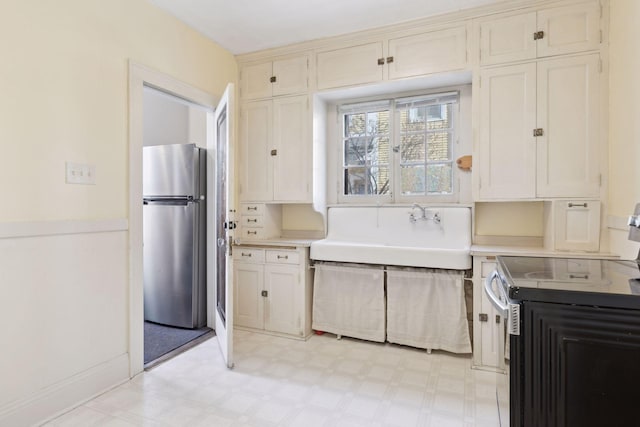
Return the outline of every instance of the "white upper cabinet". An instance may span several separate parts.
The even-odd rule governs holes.
[[[599,54],[585,56],[553,59],[539,62],[537,72],[537,127],[542,130],[542,135],[536,138],[537,154],[537,196],[542,197],[598,197],[600,193],[599,150],[600,85]]]
[[[599,1],[592,1],[548,9],[535,12],[512,15],[506,15],[481,21],[479,25],[480,45],[480,65],[487,65],[539,58],[598,49],[601,42],[600,21],[601,12]]]
[[[312,150],[309,113],[307,96],[299,96],[273,99],[273,128],[275,145],[277,152],[271,157],[273,162],[273,201],[296,201],[300,202],[311,201],[312,197],[311,185],[312,181]]]
[[[479,175],[479,200],[550,198],[567,197],[600,197],[599,143],[600,103],[600,85],[599,54],[558,58],[510,66],[483,69],[480,74],[480,93],[478,165]]]
[[[532,35],[536,30],[536,13],[533,12],[524,14],[514,15],[499,18],[480,23],[479,29],[480,35],[480,61],[481,65],[486,65],[532,59],[536,57],[536,40],[533,39]]]
[[[241,108],[240,119],[240,145],[238,154],[240,163],[239,171],[240,185],[240,198],[244,201],[268,201],[272,199],[273,177],[271,163],[268,159],[273,148],[272,131],[273,104],[271,100],[244,103]]]
[[[467,37],[466,24],[454,27],[389,38],[390,39],[330,50],[322,51],[317,54],[317,90],[368,84],[390,80],[424,76],[430,74],[464,69],[467,65]]]
[[[310,202],[312,197],[311,185],[312,181],[311,163],[312,145],[308,96],[285,97],[245,103],[241,109],[241,141],[239,157],[240,167],[240,197],[242,201]]]
[[[479,195],[481,200],[535,198],[536,150],[536,140],[532,132],[536,125],[536,63],[518,65],[482,70],[480,79],[481,103],[479,114],[480,131],[479,160],[478,170],[480,182]]]
[[[308,55],[303,55],[261,63],[249,65],[242,67],[240,79],[240,86],[241,96],[243,100],[266,98],[277,96],[304,93],[308,90]]]
[[[397,38],[390,39],[388,43],[388,56],[384,59],[388,66],[388,79],[395,79],[419,76],[434,73],[464,69],[467,64],[466,26],[462,26],[453,28]]]
[[[383,46],[382,42],[374,42],[365,44],[320,52],[317,55],[317,88],[320,90],[324,89],[373,83],[383,80],[383,67],[385,60],[383,56]]]

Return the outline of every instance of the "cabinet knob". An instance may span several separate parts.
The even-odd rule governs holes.
[[[276,149],[272,149],[270,153],[272,155],[270,156],[275,156],[277,155],[277,151]]]
[[[379,65],[384,65],[385,61],[385,59],[383,58],[378,58],[377,63]]]
[[[543,136],[544,134],[544,132],[542,128],[537,128],[533,130],[533,136],[536,137]]]
[[[479,321],[482,322],[487,322],[488,320],[488,314],[484,313],[479,313]]]
[[[392,56],[390,56],[386,58],[386,63],[388,63],[389,64],[394,62],[394,57]]]
[[[261,296],[264,297],[268,297],[268,291],[266,290],[262,290],[261,292]]]
[[[533,33],[533,39],[536,40],[543,39],[544,37],[544,31],[538,31]]]
[[[277,80],[276,76],[272,76],[271,78],[270,76],[270,81],[271,83],[275,83]]]

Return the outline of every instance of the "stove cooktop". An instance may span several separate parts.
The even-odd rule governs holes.
[[[498,268],[509,287],[509,296],[516,300],[528,299],[542,301],[557,301],[582,303],[585,298],[589,298],[589,304],[597,304],[613,298],[614,302],[621,301],[621,297],[636,297],[624,304],[631,304],[634,308],[640,305],[640,268],[635,261],[606,260],[594,259],[551,258],[498,256]],[[605,299],[598,300],[598,296]]]

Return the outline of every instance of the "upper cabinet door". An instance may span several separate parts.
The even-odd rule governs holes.
[[[480,65],[488,65],[536,58],[536,42],[533,37],[533,34],[536,30],[536,12],[523,14],[508,16],[480,23]]]
[[[317,88],[320,90],[355,85],[379,82],[383,79],[383,68],[385,60],[383,56],[383,46],[382,42],[375,42],[356,46],[321,52],[317,54]]]
[[[587,2],[522,14],[510,15],[484,20],[479,23],[480,51],[480,65],[487,65],[525,60],[593,50],[597,50],[601,42],[600,21],[601,10],[599,1],[595,0]]]
[[[543,31],[543,36],[537,41],[538,57],[550,56],[598,49],[600,44],[600,5],[598,1],[592,1],[568,6],[549,9],[538,12],[538,31]]]
[[[389,56],[385,59],[388,66],[389,79],[396,79],[424,75],[434,73],[464,69],[467,63],[466,26],[453,28],[393,39],[389,40]]]
[[[276,148],[276,152],[271,158],[273,162],[273,201],[294,202],[310,202],[312,198],[311,186],[312,178],[312,151],[308,97],[305,95],[301,96],[279,98],[273,100],[273,138]]]
[[[299,56],[244,66],[241,71],[240,85],[242,100],[248,100],[266,98],[274,96],[287,95],[302,93],[306,93],[308,89],[308,55]]]
[[[533,136],[536,120],[536,63],[481,70],[481,88],[479,157],[479,195],[481,200],[518,199],[535,197],[536,140]]]
[[[600,105],[599,54],[592,55],[546,60],[538,63],[538,105],[537,117],[538,127],[543,130],[543,134],[537,138],[537,192],[539,197],[600,197],[599,154],[599,109]]]
[[[240,85],[241,95],[242,99],[254,99],[270,97],[272,94],[272,84],[270,80],[273,74],[272,71],[272,62],[268,62],[259,64],[246,66],[241,71]]]
[[[301,56],[275,61],[273,63],[273,73],[274,81],[272,87],[272,95],[276,96],[294,94],[307,92],[308,88],[308,56]]]
[[[273,148],[272,131],[272,100],[246,103],[241,107],[241,133],[239,157],[241,166],[239,170],[240,178],[240,195],[242,201],[269,201],[273,199],[272,184],[273,172],[271,159],[271,152]]]

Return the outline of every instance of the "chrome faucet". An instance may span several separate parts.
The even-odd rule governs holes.
[[[409,216],[410,223],[415,223],[419,219],[426,221],[427,220],[431,220],[436,224],[440,224],[441,220],[439,212],[435,212],[429,217],[427,217],[427,211],[426,207],[422,207],[417,203],[412,204],[412,209]],[[422,214],[420,218],[416,218],[413,210],[417,208],[420,210]]]
[[[419,204],[415,203],[414,203],[412,207],[412,210],[416,208],[420,210],[422,213],[421,219],[426,220],[426,210],[425,208],[420,206]]]

